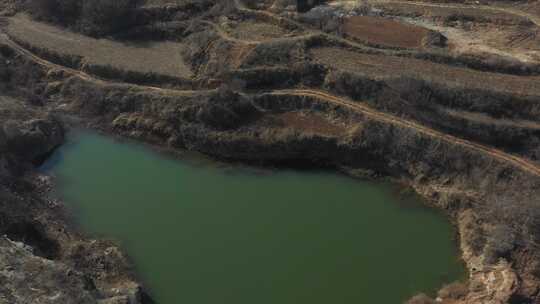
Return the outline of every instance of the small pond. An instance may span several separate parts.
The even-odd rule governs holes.
[[[176,160],[165,157],[141,145],[116,141],[93,133],[80,132],[71,136],[70,142],[56,152],[42,168],[57,177],[60,195],[74,211],[79,224],[91,234],[118,240],[133,260],[138,271],[158,304],[355,304],[364,303],[391,304],[400,303],[420,291],[433,293],[444,284],[464,277],[464,268],[459,260],[452,227],[443,214],[423,206],[416,197],[400,197],[394,187],[356,180],[327,172],[310,172],[287,170],[272,170],[225,165],[196,159]]]

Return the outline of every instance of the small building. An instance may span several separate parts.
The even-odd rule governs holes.
[[[302,13],[304,13],[319,5],[323,4],[327,1],[325,0],[297,0],[297,12]]]

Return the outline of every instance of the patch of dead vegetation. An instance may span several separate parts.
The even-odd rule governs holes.
[[[255,123],[258,125],[263,125],[275,128],[289,129],[302,132],[301,133],[322,135],[334,137],[342,136],[348,130],[344,126],[331,121],[327,118],[319,114],[300,111],[290,112],[275,114],[268,114],[263,116]]]

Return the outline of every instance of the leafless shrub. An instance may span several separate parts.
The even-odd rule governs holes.
[[[515,232],[509,227],[503,224],[498,224],[491,232],[484,251],[485,260],[488,264],[492,264],[496,263],[499,258],[506,257],[509,252],[516,246],[516,239]]]

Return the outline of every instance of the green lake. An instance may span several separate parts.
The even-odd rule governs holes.
[[[423,206],[417,198],[398,195],[396,187],[360,181],[331,173],[265,169],[226,165],[192,157],[181,160],[170,159],[141,145],[117,141],[94,133],[81,132],[72,135],[70,141],[52,156],[42,169],[57,177],[59,194],[69,205],[83,229],[93,235],[116,239],[129,254],[157,304],[323,304],[400,303],[418,292],[434,293],[441,285],[464,277],[464,267],[460,261],[452,227],[443,214]]]

